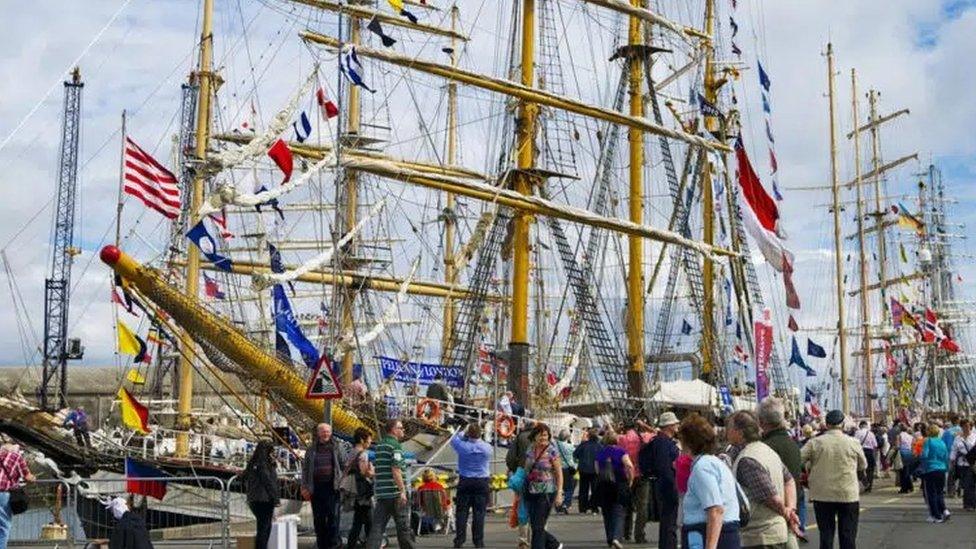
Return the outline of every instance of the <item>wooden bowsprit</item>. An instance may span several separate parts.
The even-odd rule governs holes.
[[[327,356],[323,354],[317,363],[310,377],[305,396],[306,399],[317,399],[332,400],[342,398],[342,391],[336,377],[332,366],[332,362]]]

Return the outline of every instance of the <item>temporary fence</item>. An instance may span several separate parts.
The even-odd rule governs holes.
[[[42,479],[24,486],[30,502],[27,512],[13,516],[8,540],[9,546],[26,546],[37,545],[65,547],[86,547],[90,542],[108,541],[117,522],[105,504],[111,497],[120,496],[126,497],[131,511],[143,517],[153,542],[178,541],[180,546],[230,547],[231,500],[244,494],[232,494],[226,481],[214,476],[182,476],[131,479],[141,483],[165,483],[166,491],[161,499],[127,493],[127,479],[119,477],[80,479],[76,481]]]

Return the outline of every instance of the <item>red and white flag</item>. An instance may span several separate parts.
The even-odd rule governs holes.
[[[209,215],[210,218],[218,228],[220,236],[226,241],[230,241],[235,236],[228,228],[226,210],[222,209],[220,212],[216,212]]]
[[[171,220],[178,217],[181,207],[181,196],[176,176],[163,166],[127,136],[125,140],[123,167],[123,189],[125,193],[140,199],[145,206],[155,210]]]
[[[775,201],[766,191],[750,162],[740,138],[734,146],[738,163],[738,182],[743,203],[741,208],[744,225],[756,241],[764,257],[778,272],[783,272],[787,265],[794,265],[792,253],[786,249],[782,241],[786,237],[779,222],[779,213]]]
[[[316,92],[316,99],[321,111],[323,120],[328,120],[335,117],[340,113],[335,103],[328,99],[323,88],[321,86]]]

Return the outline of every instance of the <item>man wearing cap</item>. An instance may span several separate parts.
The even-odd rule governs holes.
[[[809,471],[809,495],[814,504],[814,510],[820,532],[821,548],[833,547],[834,532],[838,535],[840,549],[855,549],[859,514],[859,489],[858,472],[867,469],[867,462],[859,442],[843,433],[842,428],[845,418],[841,410],[832,410],[825,417],[827,431],[807,442],[801,450],[801,461]]]
[[[659,512],[659,548],[664,549],[674,549],[678,547],[677,530],[678,494],[673,463],[680,453],[674,438],[678,430],[679,420],[673,412],[665,412],[658,419],[658,435],[641,449],[638,456],[638,463],[641,475],[637,487],[638,500],[635,504],[636,509],[635,532],[635,543],[645,543],[644,528],[648,513],[648,495],[650,483],[653,482],[655,503]]]

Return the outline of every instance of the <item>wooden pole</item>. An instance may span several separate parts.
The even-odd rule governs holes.
[[[644,391],[644,341],[643,239],[631,234],[628,239],[627,308],[627,320],[626,324],[628,348],[627,356],[628,368],[628,395],[633,398],[642,398]],[[643,208],[644,132],[634,127],[628,129],[629,155],[629,220],[637,224],[643,224]],[[629,19],[628,43],[632,54],[629,65],[630,116],[642,119],[645,115],[643,88],[643,56],[639,53],[643,44],[642,19],[632,14]],[[642,8],[643,0],[631,0],[631,6]]]
[[[854,152],[856,205],[857,219],[857,233],[859,260],[859,274],[860,286],[859,299],[861,318],[862,369],[865,377],[864,410],[872,423],[874,420],[873,405],[870,396],[873,392],[870,316],[868,307],[867,284],[867,260],[864,230],[864,205],[862,196],[861,173],[860,133],[857,127],[859,120],[858,97],[856,70],[851,68],[852,108],[852,114],[855,127],[853,137]]]

